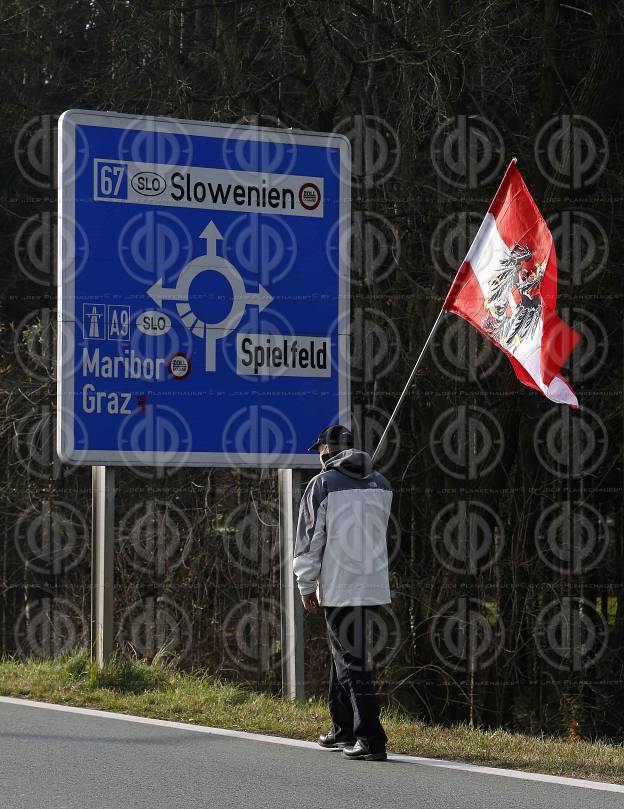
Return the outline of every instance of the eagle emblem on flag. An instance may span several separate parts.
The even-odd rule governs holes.
[[[547,259],[535,263],[531,270],[530,263],[534,255],[528,246],[516,243],[501,260],[499,267],[489,282],[484,307],[488,311],[481,324],[491,337],[513,353],[513,352],[525,337],[533,337],[541,321],[542,309],[542,301],[540,293],[540,285],[546,269]]]

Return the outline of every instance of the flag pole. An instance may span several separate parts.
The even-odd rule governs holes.
[[[387,425],[372,456],[372,462],[378,456],[384,444],[386,438],[409,388],[411,385],[421,362],[424,357],[432,338],[438,327],[445,309],[442,307],[424,344],[403,390],[391,415]]]

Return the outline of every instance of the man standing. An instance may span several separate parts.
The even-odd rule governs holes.
[[[342,749],[344,756],[351,759],[386,760],[386,735],[379,720],[380,706],[374,686],[367,645],[367,627],[370,615],[379,605],[390,603],[386,534],[392,498],[391,486],[384,476],[373,470],[371,458],[367,453],[353,448],[353,437],[348,429],[340,425],[333,425],[322,431],[310,449],[319,451],[322,471],[309,482],[300,505],[293,566],[304,608],[311,613],[324,607],[331,657],[329,684],[329,706],[333,729],[319,737],[319,744],[324,748]]]

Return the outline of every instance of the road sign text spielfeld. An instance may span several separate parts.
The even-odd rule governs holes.
[[[350,149],[343,136],[139,117],[86,111],[68,111],[59,121],[59,290],[58,449],[60,457],[73,463],[142,465],[315,466],[316,456],[307,452],[311,433],[317,434],[327,423],[349,423],[348,332],[348,256],[350,212]]]
[[[237,337],[237,373],[242,374],[284,375],[297,376],[324,377],[330,376],[330,341],[326,338],[269,335],[259,334],[247,334],[238,332]]]

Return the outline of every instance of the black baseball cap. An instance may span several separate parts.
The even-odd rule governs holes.
[[[321,431],[315,443],[308,448],[308,452],[317,449],[319,445],[324,444],[336,445],[343,449],[352,448],[354,444],[353,436],[350,430],[339,424],[327,426],[328,427]]]

